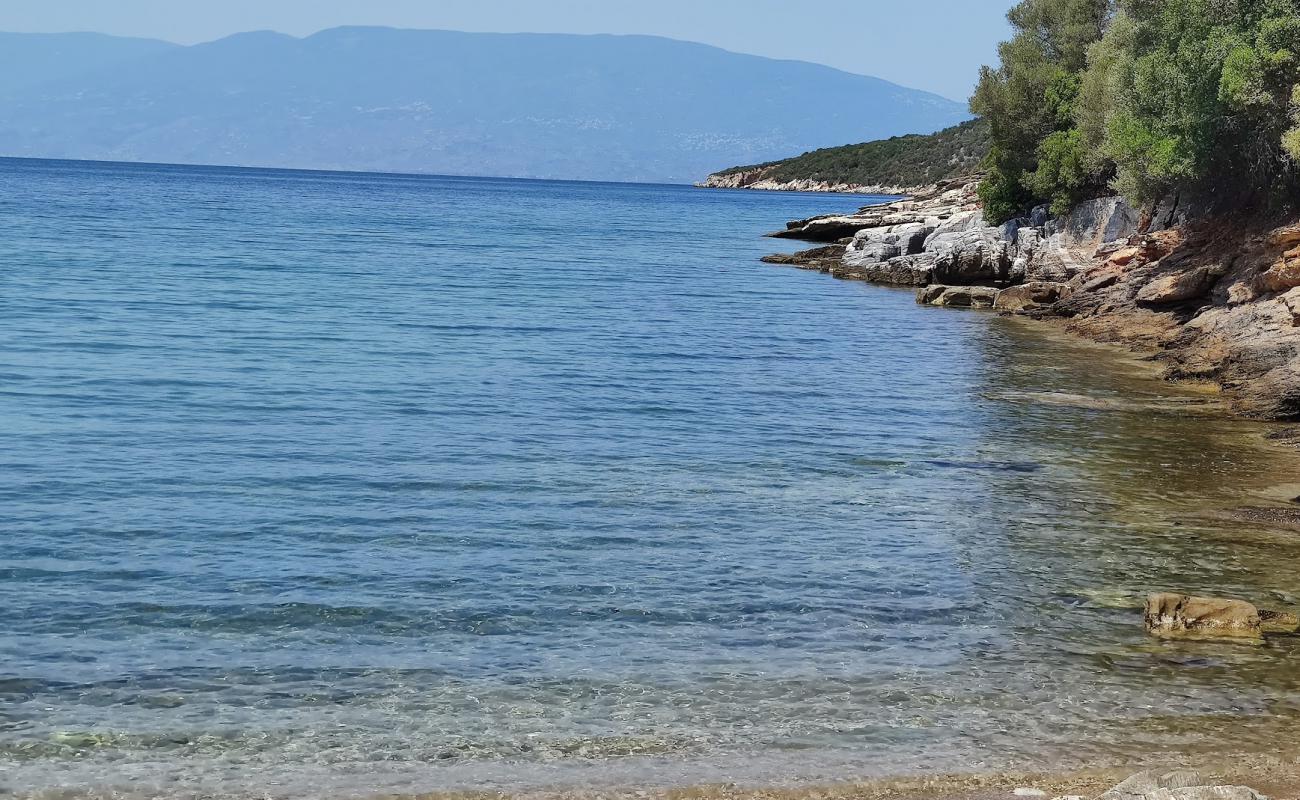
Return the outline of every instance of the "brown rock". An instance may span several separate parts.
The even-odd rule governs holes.
[[[1203,266],[1189,271],[1164,276],[1144,286],[1138,293],[1136,299],[1139,304],[1148,306],[1171,305],[1186,302],[1204,297],[1214,285],[1216,278],[1209,268]]]
[[[1015,314],[1022,314],[1042,309],[1058,300],[1061,296],[1064,288],[1062,284],[1050,282],[1032,282],[1009,288],[999,292],[994,302],[994,309],[1000,312]]]
[[[1286,226],[1275,231],[1268,237],[1268,246],[1276,248],[1289,248],[1300,244],[1300,224]]]
[[[991,309],[999,292],[997,288],[989,287],[932,285],[919,290],[916,299],[918,304],[962,308],[980,308]]]
[[[1279,300],[1286,308],[1291,315],[1293,327],[1300,327],[1300,287],[1296,287],[1280,297]]]
[[[1229,395],[1234,412],[1242,416],[1259,419],[1286,421],[1300,420],[1300,357],[1288,363],[1259,374],[1258,372],[1242,383],[1231,387]],[[1270,344],[1268,337],[1262,337],[1261,346]]]
[[[1145,623],[1148,631],[1159,636],[1225,638],[1259,640],[1262,636],[1260,613],[1255,606],[1245,601],[1225,599],[1197,597],[1166,593],[1153,595],[1148,599],[1145,614]]]
[[[1260,610],[1261,629],[1264,633],[1277,634],[1294,634],[1300,631],[1300,617],[1293,613],[1268,610]]]
[[[1140,247],[1128,247],[1117,250],[1108,257],[1106,261],[1109,265],[1118,266],[1126,266],[1144,253],[1144,249]]]
[[[1261,282],[1266,291],[1277,292],[1284,292],[1296,287],[1300,287],[1300,247],[1283,254],[1282,258],[1261,276]]]
[[[1114,286],[1119,280],[1120,276],[1120,272],[1116,271],[1110,271],[1093,277],[1089,278],[1079,287],[1080,292],[1089,294],[1095,292]]]
[[[1243,507],[1224,512],[1220,515],[1225,519],[1250,525],[1265,526],[1274,528],[1300,530],[1300,509],[1288,507]]]

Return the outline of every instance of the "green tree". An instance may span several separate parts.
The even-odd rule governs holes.
[[[1283,146],[1291,161],[1292,171],[1300,166],[1300,84],[1293,88],[1291,103],[1291,119],[1294,125],[1284,134]]]
[[[1291,97],[1300,78],[1300,0],[1122,0],[1124,23],[1111,26],[1101,50],[1120,53],[1108,68],[1121,64],[1118,84],[1111,82],[1110,109],[1103,150],[1116,164],[1116,186],[1136,203],[1150,202],[1169,191],[1189,190],[1246,200],[1285,188],[1294,180],[1294,161],[1287,161],[1288,137],[1294,126]],[[1084,83],[1113,81],[1116,76],[1085,75]],[[1104,70],[1099,60],[1094,60],[1089,72]]]
[[[1068,134],[1074,128],[1073,107],[1079,93],[1090,46],[1101,39],[1111,12],[1111,0],[1022,0],[1008,15],[1016,36],[999,47],[1000,66],[983,70],[971,103],[972,111],[989,119],[992,139],[987,166],[989,174],[980,189],[987,217],[996,222],[1010,218],[1038,201],[1068,202],[1084,183],[1075,173],[1083,161],[1079,138]]]
[[[1009,14],[1016,36],[1000,47],[1000,66],[983,70],[971,107],[989,121],[991,142],[981,194],[987,217],[996,222],[1017,215],[1035,203],[1050,202],[1057,212],[1114,186],[1136,204],[1149,203],[1172,191],[1190,191],[1241,202],[1300,198],[1300,0],[1023,0]]]

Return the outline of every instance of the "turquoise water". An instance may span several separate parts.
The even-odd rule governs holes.
[[[792,217],[857,208],[863,198],[612,185],[116,165],[0,160],[0,426],[0,791],[128,796],[339,796],[439,789],[828,780],[872,774],[1058,764],[1154,749],[1267,745],[1300,707],[1296,649],[1159,644],[1143,637],[1132,599],[1151,588],[1212,589],[1285,605],[1297,587],[1294,536],[1222,525],[1201,511],[1268,496],[1288,473],[1248,424],[1205,421],[1199,402],[1100,352],[985,314],[918,308],[909,294],[756,263],[775,243],[758,237]]]

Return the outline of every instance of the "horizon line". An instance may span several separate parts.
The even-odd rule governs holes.
[[[624,186],[685,188],[711,192],[730,191],[759,195],[776,195],[789,194],[846,197],[895,197],[895,195],[874,195],[851,193],[780,190],[757,192],[743,188],[731,189],[704,187],[696,183],[671,183],[659,181],[603,180],[572,178],[545,178],[498,175],[477,175],[425,172],[404,172],[398,171],[264,166],[186,162],[123,161],[107,159],[88,159],[30,156],[17,156],[0,154],[0,162],[12,161],[178,169],[201,169],[208,170],[273,172],[307,174],[442,179],[482,181],[509,181]]]

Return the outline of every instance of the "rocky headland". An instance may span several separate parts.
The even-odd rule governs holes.
[[[1099,341],[1123,344],[1154,356],[1169,379],[1213,381],[1220,387],[1231,409],[1240,416],[1271,420],[1300,420],[1300,220],[1293,216],[1268,219],[1215,212],[1173,196],[1151,208],[1137,211],[1117,196],[1091,200],[1056,218],[1044,207],[999,226],[987,225],[971,179],[942,182],[904,199],[868,207],[850,215],[832,215],[794,221],[770,236],[816,243],[820,246],[791,255],[768,256],[764,261],[818,270],[840,278],[918,289],[918,302],[931,305],[989,309],[995,312],[1062,321],[1069,331]]]
[[[808,178],[784,180],[773,175],[774,170],[770,167],[760,167],[748,171],[710,175],[696,186],[703,188],[742,189],[769,191],[785,191],[841,193],[895,196],[908,196],[924,190],[922,188],[891,185],[866,185],[854,183],[822,181]]]
[[[911,135],[817,150],[779,161],[735,167],[709,175],[699,186],[709,188],[746,189],[780,191],[807,191],[916,196],[930,193],[936,183],[953,180],[978,171],[989,150],[990,126],[986,120],[974,119],[929,135]]]

